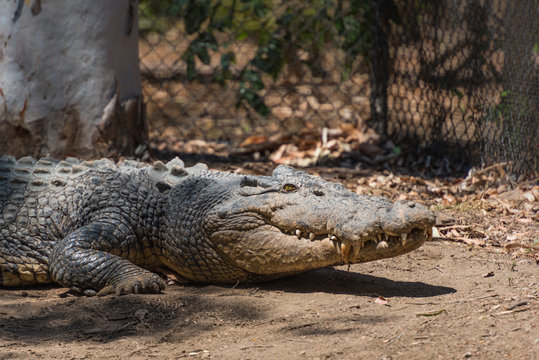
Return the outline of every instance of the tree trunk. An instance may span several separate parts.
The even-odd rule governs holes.
[[[27,155],[75,155],[90,157],[133,152],[135,147],[146,140],[147,133],[143,112],[138,54],[138,1],[134,0],[48,0],[42,2],[38,0],[0,0],[0,104],[0,154]]]

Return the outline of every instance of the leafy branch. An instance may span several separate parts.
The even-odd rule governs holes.
[[[226,50],[231,41],[241,41],[248,38],[253,40],[257,47],[255,55],[239,72],[239,81],[238,104],[248,105],[264,117],[270,113],[261,95],[264,88],[263,76],[278,77],[286,66],[291,70],[304,66],[309,67],[313,74],[323,73],[319,59],[330,41],[345,53],[345,65],[341,76],[346,79],[353,70],[353,65],[356,58],[361,55],[367,58],[372,42],[371,28],[372,14],[372,2],[365,0],[309,0],[305,1],[293,0],[285,2],[273,0],[140,0],[141,14],[140,27],[142,32],[149,31],[163,32],[181,20],[187,35],[196,35],[184,53],[183,58],[187,64],[187,75],[190,80],[197,76],[196,59],[205,64],[209,64],[211,59],[210,52],[221,52],[220,69],[214,74],[214,79],[222,84],[233,77],[229,67],[237,62],[234,53]],[[219,44],[217,33],[233,34],[230,40]]]

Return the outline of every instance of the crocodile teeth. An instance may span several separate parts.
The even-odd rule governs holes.
[[[407,238],[408,234],[406,233],[402,233],[401,236],[401,245],[405,246],[404,245],[406,244],[407,240]]]
[[[336,250],[337,249],[338,251],[342,251],[341,250],[342,243],[341,242],[337,240],[333,240],[333,244]]]
[[[381,233],[377,233],[375,238],[374,241],[375,243],[379,243],[377,242],[382,240],[382,235]]]
[[[429,237],[432,237],[433,233],[433,228],[431,227],[432,228],[427,228],[427,233]]]
[[[296,229],[295,234],[299,239],[301,236],[301,231],[298,229]]]
[[[354,255],[357,258],[360,252],[360,250],[363,245],[363,243],[359,246],[355,246],[353,247]]]
[[[309,238],[311,241],[314,240],[315,234],[311,232],[309,235]]]
[[[376,248],[378,250],[387,249],[389,246],[387,242],[386,241],[383,241],[379,242]]]
[[[342,260],[346,263],[344,264],[348,264],[349,261],[348,260],[349,253],[351,249],[351,245],[344,243],[346,244],[342,244],[341,250],[341,254]]]

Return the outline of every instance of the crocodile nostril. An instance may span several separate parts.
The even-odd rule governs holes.
[[[315,190],[313,191],[314,195],[318,196],[322,196],[324,195],[324,191],[323,193],[322,191],[317,189],[318,190]]]

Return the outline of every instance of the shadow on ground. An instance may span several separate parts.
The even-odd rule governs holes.
[[[422,298],[455,293],[457,290],[451,287],[432,285],[427,283],[415,281],[395,281],[387,278],[338,269],[332,268],[324,268],[283,279],[275,280],[270,282],[258,284],[259,289],[272,290],[278,290],[286,292],[306,293],[317,292],[323,292],[335,294],[346,294],[360,296],[367,296],[376,297],[380,296],[389,297],[403,297]]]
[[[182,295],[181,287],[170,287],[166,294],[148,295],[133,295],[98,297],[72,297],[64,298],[60,297],[63,289],[44,291],[44,296],[22,297],[20,291],[14,290],[13,294],[4,295],[11,290],[1,290],[0,325],[0,337],[14,341],[43,341],[53,339],[66,342],[90,339],[102,342],[107,342],[134,335],[149,334],[157,337],[160,333],[167,334],[171,328],[183,328],[186,336],[190,337],[197,336],[209,328],[204,324],[193,320],[201,318],[210,319],[214,317],[228,322],[256,320],[262,313],[256,306],[256,302],[251,302],[244,298],[222,300],[215,296],[191,295]]]

